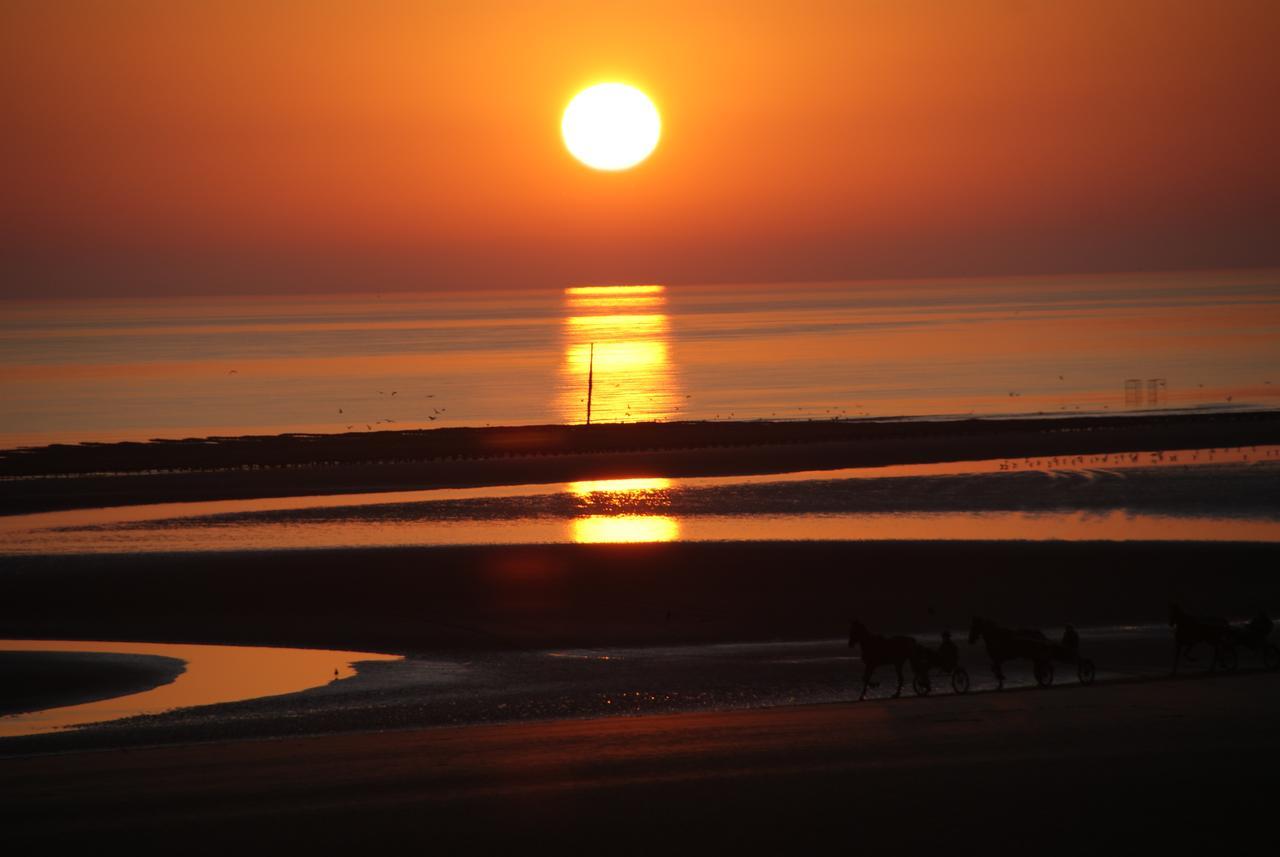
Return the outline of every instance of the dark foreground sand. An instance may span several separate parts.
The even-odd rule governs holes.
[[[1255,673],[1011,692],[735,712],[435,729],[14,758],[0,762],[0,829],[13,847],[129,842],[132,848],[227,854],[291,845],[316,853],[365,853],[377,847],[484,850],[557,846],[571,853],[809,852],[872,853],[1229,853],[1270,840],[1280,740],[1280,675]]]
[[[514,650],[549,647],[836,638],[846,633],[851,615],[884,629],[966,628],[973,614],[992,616],[1011,625],[1084,625],[1167,620],[1170,600],[1202,613],[1248,618],[1261,608],[1280,613],[1280,545],[1245,543],[1105,542],[820,542],[676,543],[635,545],[552,545],[127,555],[85,555],[0,558],[0,637],[288,645],[391,652]]]
[[[186,669],[183,661],[168,657],[87,652],[42,652],[0,651],[0,716],[88,702],[141,692],[173,681]]]

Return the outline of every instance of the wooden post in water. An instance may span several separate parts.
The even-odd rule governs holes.
[[[590,348],[587,405],[586,423],[589,427],[591,423],[592,397],[593,391],[593,375],[594,353],[594,343],[590,343]]]

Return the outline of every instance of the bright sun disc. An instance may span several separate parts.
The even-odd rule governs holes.
[[[566,148],[580,161],[593,169],[613,171],[627,169],[643,161],[656,147],[661,132],[661,122],[657,109],[646,95],[633,87],[618,83],[603,83],[588,88],[574,97],[564,112],[561,129]]]

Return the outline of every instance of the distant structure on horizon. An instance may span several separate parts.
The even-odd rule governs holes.
[[[1124,383],[1124,404],[1129,407],[1140,406],[1143,401],[1143,388],[1141,379],[1127,379]]]
[[[1146,405],[1154,406],[1167,401],[1167,382],[1165,378],[1152,378],[1146,380],[1144,385],[1143,379],[1126,379],[1124,383],[1124,402],[1126,406],[1135,407]]]

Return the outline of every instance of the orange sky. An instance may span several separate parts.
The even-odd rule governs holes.
[[[611,282],[705,282],[1263,265],[1280,263],[1280,119],[1273,103],[1280,88],[1280,4],[1271,1],[969,2],[549,3],[104,2],[13,0],[0,6],[0,92],[5,120],[0,142],[0,295],[405,289]],[[576,90],[605,78],[631,82],[650,93],[664,116],[664,138],[649,162],[620,175],[592,172],[571,159],[559,141],[559,113]]]

